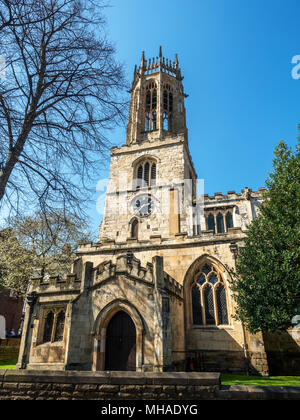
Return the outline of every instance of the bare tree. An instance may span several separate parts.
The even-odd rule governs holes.
[[[45,213],[62,208],[79,214],[83,203],[88,197],[86,186],[87,180],[98,173],[109,145],[104,133],[123,120],[126,104],[121,96],[125,86],[122,65],[116,62],[114,48],[106,38],[103,14],[104,5],[98,0],[96,5],[92,0],[0,0],[0,25],[1,31],[0,54],[4,55],[6,63],[6,78],[0,81],[0,205],[16,212],[22,207],[30,205],[41,208]]]

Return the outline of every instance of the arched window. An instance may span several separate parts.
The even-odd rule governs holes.
[[[136,219],[134,219],[131,224],[131,238],[136,239],[138,239],[138,220]]]
[[[171,129],[172,114],[173,108],[173,96],[172,89],[171,85],[167,83],[163,87],[163,130],[168,131],[172,130]]]
[[[224,219],[223,215],[222,213],[218,213],[217,218],[217,232],[219,233],[223,233],[225,232]]]
[[[226,217],[226,226],[227,232],[229,228],[233,228],[233,217],[231,212],[227,212]]]
[[[156,184],[156,165],[154,162],[151,167],[151,185],[155,186]]]
[[[149,187],[154,186],[156,185],[157,173],[157,169],[156,162],[153,160],[149,158],[150,159],[146,159],[138,164],[135,170],[135,184],[134,188],[139,189],[143,187]]]
[[[220,324],[224,324],[224,325],[228,324],[228,314],[227,310],[226,293],[224,286],[221,284],[219,284],[216,290],[216,297],[218,312],[218,323]]]
[[[193,324],[196,325],[202,325],[203,323],[202,314],[201,297],[200,293],[200,289],[195,285],[192,289],[192,302],[193,320]]]
[[[210,263],[205,263],[193,278],[190,291],[191,295],[192,313],[192,321],[193,325],[226,325],[229,323],[227,306],[226,291],[222,276],[218,270]]]
[[[204,301],[205,313],[206,325],[216,325],[215,316],[214,300],[213,295],[213,289],[210,285],[206,285],[204,288]]]
[[[144,184],[145,186],[149,186],[149,177],[150,165],[148,161],[147,161],[144,166]]]
[[[65,321],[65,311],[60,311],[57,317],[54,342],[55,341],[56,342],[62,341],[63,340]]]
[[[163,113],[163,130],[168,131],[169,131],[169,117],[168,113]]]
[[[213,214],[209,214],[208,218],[207,219],[207,226],[208,230],[213,230],[214,234],[215,232],[215,221],[214,216]]]
[[[217,208],[214,209],[211,209],[207,212],[209,213],[207,217],[206,215],[207,225],[207,229],[209,230],[213,230],[215,234],[216,233],[224,233],[229,231],[227,230],[234,227],[233,220],[232,209],[228,210],[225,209],[221,210]]]
[[[64,334],[65,320],[66,310],[60,307],[54,308],[49,311],[46,316],[42,333],[42,339],[40,343],[41,344],[56,342],[59,342],[63,340]]]
[[[43,343],[51,342],[52,337],[52,333],[54,320],[54,315],[52,311],[50,312],[49,312],[45,320],[44,330],[43,339]]]
[[[146,111],[145,116],[145,131],[152,131],[157,129],[157,87],[155,82],[150,82],[146,87],[145,107]]]

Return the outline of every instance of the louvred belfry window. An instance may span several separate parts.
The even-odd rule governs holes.
[[[135,189],[139,189],[143,187],[151,187],[156,185],[157,172],[157,168],[156,163],[155,161],[149,159],[145,159],[145,160],[139,163],[135,171],[136,173],[134,178],[135,180]]]
[[[171,129],[172,114],[173,108],[173,97],[172,88],[169,84],[165,84],[163,88],[163,112],[162,116],[163,122],[162,120],[163,126],[163,130],[168,131],[172,130]]]
[[[146,112],[145,113],[145,130],[146,132],[156,130],[157,128],[157,87],[155,82],[150,82],[146,87],[145,108]]]
[[[191,285],[192,323],[194,325],[205,325],[209,326],[222,325],[228,325],[229,321],[227,303],[226,290],[222,276],[214,266],[209,263],[205,263],[197,273],[194,278]]]

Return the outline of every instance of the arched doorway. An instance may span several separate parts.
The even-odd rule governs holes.
[[[108,325],[106,333],[105,367],[105,370],[118,371],[136,371],[136,328],[130,316],[125,311],[119,311],[113,316]]]

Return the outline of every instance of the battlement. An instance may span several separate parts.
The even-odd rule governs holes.
[[[80,290],[81,280],[76,274],[68,274],[62,277],[58,275],[51,275],[43,277],[41,276],[36,276],[31,278],[30,287],[30,292],[42,293],[44,292],[48,293],[52,293],[70,291]]]
[[[133,253],[128,253],[122,255],[117,258],[116,264],[113,264],[111,260],[106,262],[104,262],[95,268],[94,285],[101,283],[115,276],[125,274],[139,281],[148,283],[154,287],[156,282],[154,274],[154,268],[153,263],[147,263],[145,268],[142,266],[140,260],[134,257]],[[166,290],[176,295],[181,297],[183,293],[181,285],[169,275],[167,273],[163,272],[164,279],[163,286]]]
[[[163,57],[162,52],[162,47],[159,48],[159,56],[147,59],[145,59],[145,54],[143,50],[142,54],[141,63],[138,69],[135,65],[134,76],[134,84],[136,80],[140,75],[147,75],[159,72],[162,72],[170,75],[182,81],[181,70],[179,67],[178,54],[175,55],[175,60],[173,61],[167,58]]]
[[[204,194],[201,198],[202,201],[204,198],[204,204],[205,206],[210,204],[211,203],[218,203],[224,201],[231,201],[244,199],[248,200],[252,198],[262,198],[262,194],[266,191],[265,187],[257,189],[259,190],[257,191],[253,191],[253,190],[246,187],[238,193],[234,191],[228,191],[226,195],[221,192],[217,192],[212,196],[207,195],[209,194]]]

